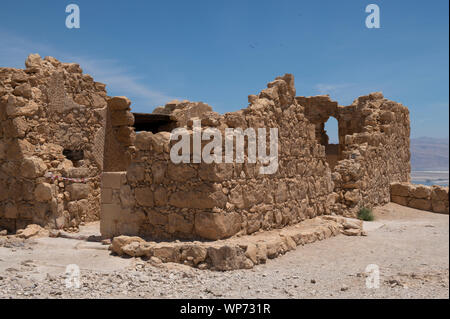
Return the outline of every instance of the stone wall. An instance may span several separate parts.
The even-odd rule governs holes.
[[[393,183],[391,186],[391,201],[398,204],[422,210],[432,211],[438,213],[442,213],[449,214],[449,188],[435,185],[433,186],[429,186],[407,183]]]
[[[409,181],[409,110],[401,104],[387,100],[379,92],[358,98],[351,106],[340,106],[327,96],[305,97],[295,97],[294,81],[292,75],[285,75],[268,84],[268,88],[258,94],[249,96],[249,106],[242,110],[221,115],[212,111],[211,107],[201,102],[174,101],[156,109],[153,113],[166,114],[177,120],[177,125],[188,129],[192,146],[194,119],[200,120],[203,132],[211,127],[218,128],[223,134],[226,128],[279,128],[278,171],[272,175],[259,174],[260,163],[239,163],[191,163],[174,164],[170,161],[169,152],[175,142],[170,140],[170,132],[139,132],[135,141],[135,153],[119,188],[114,190],[113,207],[109,213],[106,208],[102,213],[103,231],[109,236],[124,234],[141,236],[154,239],[198,238],[211,239],[225,238],[237,234],[250,234],[257,231],[284,227],[318,215],[334,213],[354,217],[361,207],[370,207],[386,203],[390,200],[390,184],[397,181],[404,182]],[[330,145],[323,125],[331,115],[339,122],[339,145]]]
[[[99,175],[102,169],[103,163],[107,98],[104,84],[94,81],[91,76],[84,74],[78,64],[62,63],[51,57],[42,58],[38,55],[30,55],[26,61],[26,69],[0,68],[0,226],[13,231],[30,223],[56,228],[76,228],[80,222],[98,219],[100,207],[100,184]]]
[[[134,123],[134,117],[130,110],[131,101],[125,97],[113,97],[107,101],[105,145],[104,151],[103,168],[105,172],[125,171],[129,164],[133,153],[133,147],[135,136],[133,125]]]
[[[390,198],[390,182],[409,182],[410,166],[409,133],[410,133],[409,110],[401,104],[385,99],[381,93],[373,93],[358,98],[349,106],[340,106],[327,96],[301,97],[296,98],[301,105],[305,105],[305,115],[315,126],[317,142],[325,146],[328,160],[332,173],[336,198],[336,204],[333,208],[334,211],[345,216],[354,217],[360,208],[365,206],[371,207],[389,202]],[[324,124],[332,115],[338,122],[339,145],[328,144],[328,137],[324,129]]]
[[[171,120],[157,129],[158,133],[133,131],[134,117],[130,109],[131,102],[125,97],[107,97],[104,84],[95,81],[76,64],[62,63],[51,57],[41,58],[37,55],[29,55],[24,70],[0,67],[0,226],[13,230],[34,223],[54,228],[76,228],[81,222],[99,219],[100,208],[100,174],[104,171],[101,212],[102,232],[105,236],[126,234],[161,239],[216,239],[284,227],[320,215],[334,213],[355,217],[360,207],[380,205],[390,200],[390,183],[409,181],[409,111],[403,105],[385,99],[380,92],[358,98],[351,106],[341,106],[326,96],[296,97],[293,75],[278,77],[257,95],[250,95],[248,107],[239,111],[220,115],[203,102],[174,101],[155,109],[154,114],[169,114]],[[177,142],[171,140],[171,130],[176,127],[186,127],[192,144],[195,133],[194,124],[199,120],[202,133],[214,127],[224,135],[225,129],[278,128],[278,170],[273,174],[260,174],[260,168],[266,166],[259,160],[254,164],[248,160],[246,139],[244,163],[192,163],[173,164],[169,157],[170,149]],[[324,126],[330,116],[336,117],[339,125],[339,144],[329,144]],[[203,148],[210,141],[202,141]]]
[[[328,214],[333,203],[331,172],[325,160],[325,148],[315,141],[314,126],[305,118],[303,107],[296,102],[293,76],[285,75],[268,84],[268,88],[257,95],[250,96],[248,109],[222,115],[212,112],[202,103],[172,102],[164,108],[158,108],[157,113],[168,112],[181,120],[191,132],[189,136],[192,140],[192,113],[201,118],[202,130],[213,126],[224,132],[224,128],[279,128],[279,169],[274,175],[259,175],[260,163],[225,163],[173,164],[169,157],[170,147],[177,141],[170,141],[170,132],[139,132],[135,141],[136,154],[127,170],[126,181],[115,192],[118,196],[113,204],[116,208],[109,211],[105,207],[101,221],[105,225],[103,235],[133,234],[156,239],[193,238],[220,239],[237,234],[249,234],[257,231],[283,227],[317,215]],[[120,202],[122,212],[118,220],[116,213]],[[116,219],[117,223],[111,223],[109,219]],[[201,108],[202,112],[196,112],[197,107]],[[190,114],[188,121],[185,114]]]

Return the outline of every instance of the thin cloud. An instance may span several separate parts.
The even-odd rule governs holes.
[[[107,84],[107,87],[111,89],[118,94],[127,95],[133,95],[141,100],[146,100],[148,104],[152,104],[155,106],[160,104],[164,104],[176,98],[167,95],[157,90],[153,90],[142,84],[143,79],[137,76],[131,75],[129,71],[121,66],[119,61],[113,60],[103,60],[81,57],[71,56],[69,60],[76,61],[80,64],[85,72],[90,74],[96,78],[94,80]]]
[[[319,94],[323,95],[328,94],[333,100],[337,101],[341,105],[348,105],[352,103],[356,98],[362,95],[366,95],[374,90],[367,89],[353,83],[340,83],[332,84],[320,83],[315,85],[315,89]]]
[[[0,37],[2,40],[2,45],[0,48],[0,66],[22,68],[26,57],[31,53],[38,53],[42,56],[50,55],[55,57],[64,62],[72,62],[80,64],[84,72],[93,76],[95,80],[106,84],[110,95],[112,91],[116,95],[126,95],[136,102],[138,101],[141,108],[154,107],[158,105],[164,104],[175,98],[160,91],[151,89],[143,84],[143,78],[135,75],[118,60],[110,59],[100,59],[68,53],[63,51],[41,43],[36,43],[25,38],[13,35],[0,30]]]

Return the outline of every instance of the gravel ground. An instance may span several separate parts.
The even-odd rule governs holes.
[[[41,238],[33,240],[10,240],[0,237],[0,298],[449,298],[449,217],[404,207],[391,203],[375,211],[377,224],[368,224],[368,237],[350,237],[342,235],[301,247],[263,265],[258,265],[254,269],[220,272],[194,269],[184,265],[172,264],[156,266],[140,259],[111,256],[106,248],[99,243],[59,238]],[[68,264],[77,264],[80,268],[80,288],[65,288],[65,269]],[[380,272],[379,288],[370,289],[366,287],[366,267],[370,264],[377,264]],[[375,225],[383,227],[369,227]]]

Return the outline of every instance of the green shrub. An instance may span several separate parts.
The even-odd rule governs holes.
[[[360,209],[358,213],[358,219],[360,219],[366,221],[372,221],[374,220],[374,216],[372,210],[369,208],[364,207]]]

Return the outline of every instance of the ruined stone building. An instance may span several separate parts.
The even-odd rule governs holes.
[[[250,95],[248,107],[236,112],[216,114],[209,105],[200,102],[174,101],[155,109],[152,114],[131,113],[131,102],[125,97],[108,97],[104,85],[95,81],[76,64],[62,63],[51,57],[42,59],[37,55],[30,55],[26,62],[26,70],[0,68],[0,226],[13,230],[34,223],[53,228],[76,228],[80,222],[100,219],[102,235],[109,237],[122,234],[141,236],[154,239],[218,239],[291,225],[316,216],[333,213],[346,216],[355,216],[361,207],[371,207],[389,202],[391,182],[409,182],[410,165],[409,138],[409,110],[401,104],[385,99],[380,92],[360,97],[350,106],[341,106],[326,96],[305,97],[296,95],[293,76],[287,74],[272,81],[257,95]],[[262,163],[172,163],[169,156],[171,146],[176,142],[170,139],[172,129],[185,126],[192,135],[193,119],[201,119],[202,131],[212,126],[223,132],[227,128],[279,128],[278,169],[275,174],[258,174]],[[329,144],[324,125],[331,116],[337,119],[339,128],[339,145]]]

